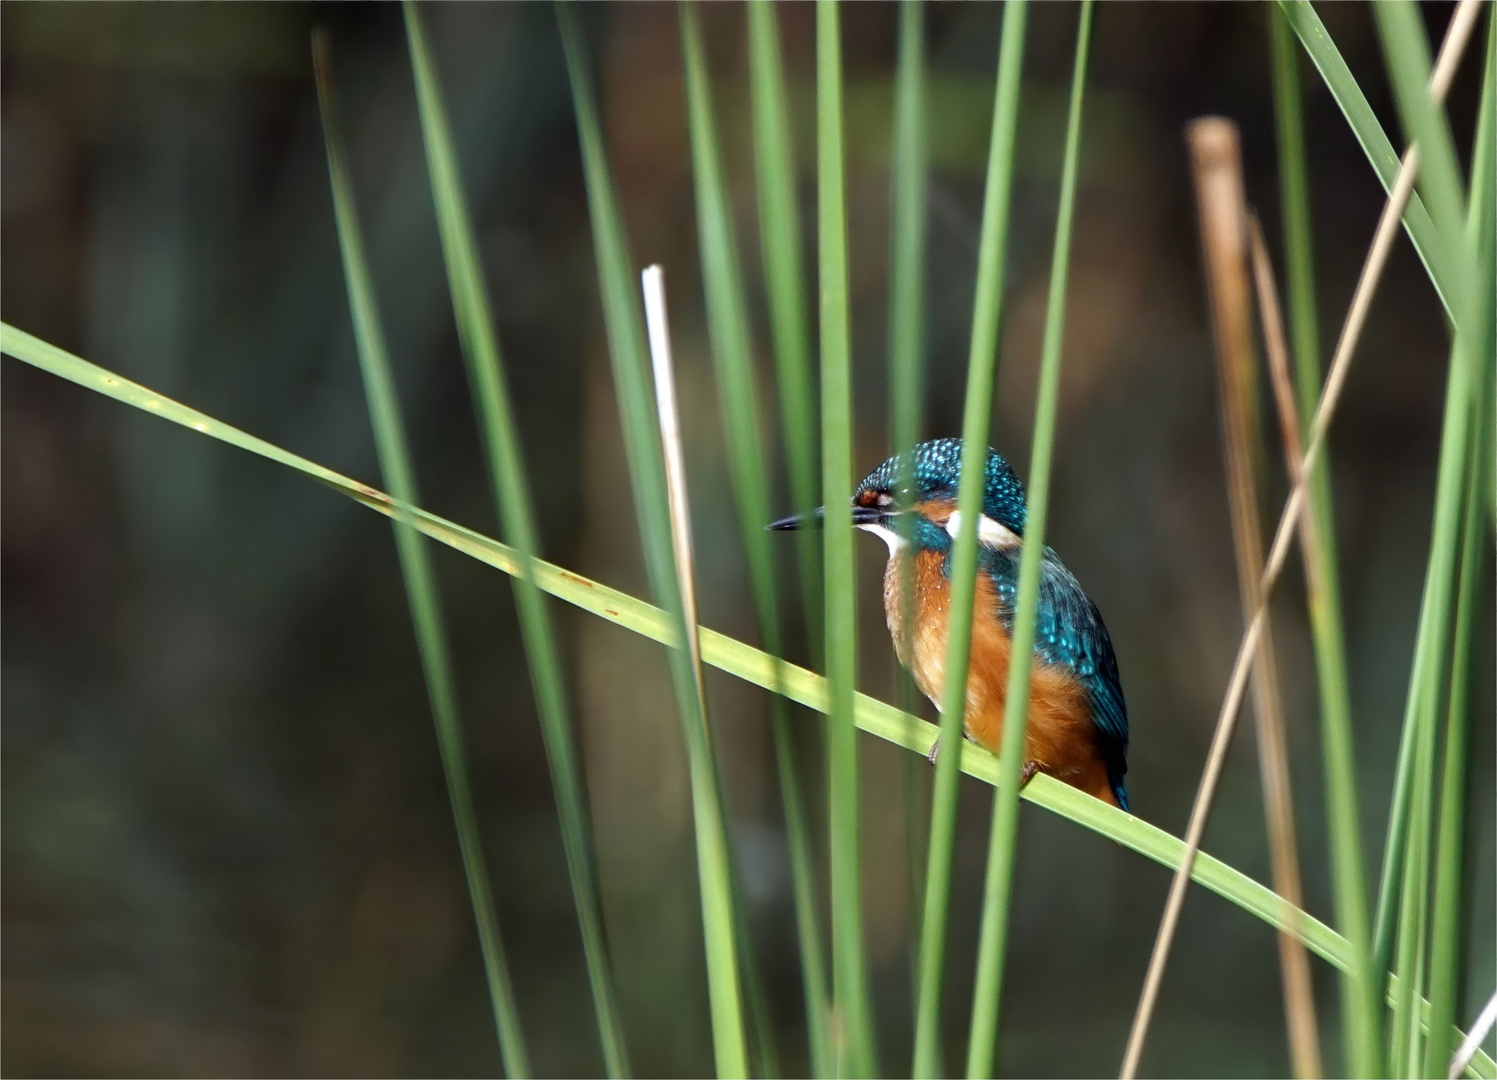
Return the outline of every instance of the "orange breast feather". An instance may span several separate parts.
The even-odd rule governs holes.
[[[1037,657],[1031,673],[1024,761],[1038,763],[1042,770],[1107,802],[1117,805],[1097,743],[1086,692],[1067,668],[1039,663]],[[939,553],[922,551],[915,554],[909,583],[899,571],[903,560],[891,559],[885,577],[885,613],[899,659],[910,671],[919,689],[939,708],[943,689],[950,590]],[[964,724],[968,738],[995,754],[1000,747],[1011,641],[1000,620],[997,594],[988,576],[978,574]],[[908,609],[913,622],[905,634],[904,613]],[[913,585],[913,596],[906,599],[905,586]]]

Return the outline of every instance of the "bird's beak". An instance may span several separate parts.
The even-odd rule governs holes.
[[[824,507],[818,507],[813,511],[803,514],[786,517],[773,522],[766,526],[766,530],[779,531],[798,530],[804,528],[819,527],[823,524],[825,513]]]
[[[766,526],[767,530],[782,531],[795,530],[822,526],[825,518],[825,507],[819,507],[809,513],[791,516],[773,522]],[[887,511],[872,507],[854,506],[852,510],[852,522],[854,526],[882,523],[888,518]]]

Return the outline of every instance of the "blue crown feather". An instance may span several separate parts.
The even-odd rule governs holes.
[[[913,456],[913,478],[916,500],[955,499],[961,472],[962,440],[957,438],[942,438],[919,443],[911,451],[889,458],[859,484],[857,495],[869,490],[894,492]],[[990,448],[987,452],[984,481],[983,513],[1022,537],[1026,518],[1026,500],[1022,483],[1003,456]]]

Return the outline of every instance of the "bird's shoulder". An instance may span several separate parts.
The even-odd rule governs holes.
[[[1047,546],[1041,572],[1034,651],[1042,663],[1066,668],[1084,688],[1092,706],[1093,719],[1107,743],[1124,752],[1128,739],[1128,720],[1115,653],[1100,611],[1053,549]],[[988,551],[982,561],[983,569],[991,580],[1005,628],[1012,632],[1017,591],[1020,550]]]

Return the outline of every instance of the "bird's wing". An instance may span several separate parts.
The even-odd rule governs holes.
[[[1041,579],[1039,612],[1036,629],[1036,653],[1047,663],[1068,667],[1088,691],[1093,720],[1101,736],[1100,743],[1110,771],[1120,778],[1126,771],[1126,752],[1128,744],[1128,717],[1112,642],[1097,608],[1053,552],[1048,550]]]
[[[1128,717],[1112,643],[1098,609],[1054,552],[1047,547],[1041,578],[1034,651],[1043,663],[1068,668],[1087,691],[1093,721],[1101,737],[1099,743],[1114,781],[1120,781],[1125,772],[1128,741]],[[998,598],[1000,618],[1011,634],[1017,597],[1018,553],[984,548],[981,556]]]

